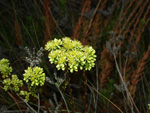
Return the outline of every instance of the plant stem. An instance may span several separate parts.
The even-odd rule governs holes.
[[[13,99],[17,105],[21,112],[22,113],[21,109],[15,98],[8,92],[8,93]]]
[[[99,83],[98,80],[99,82],[98,73],[98,68],[99,66],[97,61],[96,64],[96,84],[97,88],[96,88],[98,92],[99,90]],[[95,113],[97,112],[97,104],[98,98],[98,94],[97,92],[96,98],[95,109]]]
[[[26,105],[34,112],[32,113],[37,113],[25,100],[18,95],[20,94],[17,94],[20,99],[25,103],[26,103]]]
[[[87,85],[88,87],[92,89],[92,90],[96,92],[104,98],[109,102],[122,113],[124,112],[118,107],[116,106],[118,105],[116,105],[106,97],[95,89],[88,84]],[[81,80],[82,80],[82,79],[81,78]],[[83,80],[83,82],[84,82],[84,81]]]
[[[72,90],[70,84],[70,79],[69,75],[68,66],[66,68],[66,72],[67,80],[68,84],[69,92],[71,99],[70,103],[73,107],[73,112],[75,110],[74,99],[74,97],[72,95]]]
[[[40,96],[38,92],[38,113],[40,113]]]
[[[125,78],[126,74],[126,68],[128,59],[127,58],[125,62],[124,73],[124,79],[126,82]]]
[[[85,113],[87,113],[87,105],[86,101],[87,91],[87,78],[85,74],[85,70],[83,70],[84,82],[85,80],[84,85],[84,91],[85,89],[84,94],[84,101],[85,109]]]
[[[133,113],[133,105],[134,105],[138,113],[140,113],[136,105],[135,104],[131,95],[130,92],[129,92],[125,82],[124,81],[121,73],[117,62],[115,54],[114,53],[114,57],[117,70],[119,74],[119,76],[124,87],[127,94],[127,98],[128,98],[131,106],[131,110]]]
[[[70,113],[69,110],[68,106],[64,97],[62,92],[57,84],[56,85],[56,86],[60,93],[63,99],[68,113]]]

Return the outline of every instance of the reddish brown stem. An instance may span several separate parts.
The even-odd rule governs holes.
[[[74,99],[74,97],[72,95],[72,90],[70,84],[70,79],[69,74],[68,65],[66,68],[66,72],[67,80],[68,84],[69,92],[71,99],[70,103],[73,107],[73,112],[75,110]]]
[[[87,77],[85,73],[85,70],[83,70],[84,82],[85,80],[84,85],[84,91],[85,89],[84,94],[84,101],[85,109],[85,113],[87,113],[87,105],[86,101],[87,93]]]

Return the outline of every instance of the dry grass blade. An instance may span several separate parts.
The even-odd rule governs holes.
[[[17,101],[13,96],[14,95],[12,95],[8,92],[7,92],[13,100],[14,100],[18,107],[21,112],[22,113],[22,111]],[[1,90],[2,89],[4,88],[0,86]]]
[[[115,104],[102,94],[96,90],[88,84],[87,85],[87,86],[94,90],[96,92],[108,101],[116,108],[122,113],[124,112]],[[84,82],[86,84],[83,80],[81,81]]]

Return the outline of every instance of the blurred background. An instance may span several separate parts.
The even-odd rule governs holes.
[[[119,36],[123,37],[123,40],[117,44],[120,48],[120,49],[117,55],[117,59],[121,72],[126,74],[124,80],[128,85],[128,89],[131,94],[138,109],[142,113],[148,113],[148,105],[150,102],[150,56],[150,0],[0,0],[0,59],[5,58],[9,59],[14,73],[18,74],[20,79],[22,79],[22,75],[29,64],[24,61],[27,54],[24,48],[27,46],[32,53],[34,47],[37,52],[42,47],[44,47],[47,41],[52,40],[55,38],[60,39],[67,36],[80,41],[84,45],[91,45],[96,51],[97,58],[95,67],[90,71],[86,71],[88,82],[94,89],[102,94],[106,97],[125,113],[130,113],[130,107],[125,99],[126,95],[121,89],[121,82],[116,67],[114,57],[108,50],[106,46],[106,42],[113,38],[117,38]],[[96,92],[88,87],[87,98],[88,112],[93,113],[120,113],[120,111],[104,98]],[[83,96],[84,86],[80,80],[82,72],[81,71],[69,75],[71,76],[71,83],[73,91],[73,95],[75,98],[76,112],[84,112],[84,103],[82,99]],[[7,108],[13,110],[19,109],[16,103],[14,106],[13,104],[20,101],[14,93],[10,92],[13,97],[2,89],[0,89],[0,110],[3,111]],[[59,102],[63,102],[54,86],[47,83],[43,88],[44,91],[41,97],[42,105],[47,109],[52,105],[48,102],[49,98],[53,98],[53,96],[50,92],[55,92]],[[48,53],[44,52],[40,66],[44,68],[45,72],[49,77],[53,78],[54,73],[56,73],[60,76],[64,75],[64,71],[58,71],[55,66],[50,64],[47,57]],[[31,98],[32,102],[30,104],[35,107],[32,103],[36,103],[37,101]],[[65,109],[65,105],[63,103],[60,110]],[[26,107],[22,105],[20,111],[25,109]],[[70,99],[66,90],[66,98]],[[13,98],[15,98],[15,102]],[[13,107],[9,106],[13,105]],[[71,106],[69,106],[70,110]],[[134,110],[136,112],[135,107]],[[41,113],[45,111],[41,111]]]

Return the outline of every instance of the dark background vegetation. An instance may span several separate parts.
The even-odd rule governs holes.
[[[150,56],[150,0],[0,0],[0,58],[6,58],[10,60],[14,73],[18,74],[21,79],[24,71],[29,65],[23,60],[26,56],[24,49],[27,46],[32,52],[32,48],[36,48],[38,50],[45,45],[47,41],[57,38],[59,39],[66,36],[79,40],[85,45],[91,45],[96,51],[97,57],[96,66],[91,71],[87,71],[86,74],[90,85],[110,100],[124,112],[130,112],[130,108],[126,103],[122,94],[115,88],[114,84],[120,85],[120,79],[116,69],[113,57],[106,48],[106,42],[111,38],[110,31],[113,31],[116,37],[120,35],[123,36],[123,41],[119,44],[121,48],[117,57],[121,71],[124,73],[124,67],[126,75],[125,81],[129,83],[128,88],[138,108],[141,113],[148,113],[148,103],[150,103]],[[101,96],[99,94],[98,98],[94,97],[93,94],[98,95],[88,87],[87,104],[90,112],[105,113],[119,113],[119,111],[109,102]],[[79,73],[70,74],[72,87],[76,105],[76,111],[80,112],[84,112],[84,106],[82,98],[84,89],[84,85],[80,79],[82,79],[82,72],[77,72]],[[23,104],[18,108],[17,104],[13,105],[21,100],[12,92],[7,93],[2,89],[0,89],[0,108],[6,108],[12,105],[14,106],[8,109],[15,110],[24,110],[26,105]],[[53,85],[46,84],[42,89],[44,90],[41,96],[41,105],[48,109],[51,105],[48,100],[53,97],[52,95],[53,91],[57,94],[58,100],[63,103],[59,93]],[[49,64],[46,51],[44,56],[40,65],[40,66],[44,68],[45,72],[48,76],[53,78],[54,72],[58,73],[59,76],[63,76],[64,72],[56,70],[55,66]],[[123,54],[128,50],[130,53],[134,52],[134,56],[129,57],[125,68],[126,57]],[[35,107],[33,103],[37,103],[37,99],[31,98],[31,105]],[[68,89],[66,89],[66,100],[70,98],[68,94]],[[65,109],[65,105],[63,104],[61,109]],[[94,99],[97,99],[96,103],[94,103]],[[95,108],[97,102],[97,107]]]

